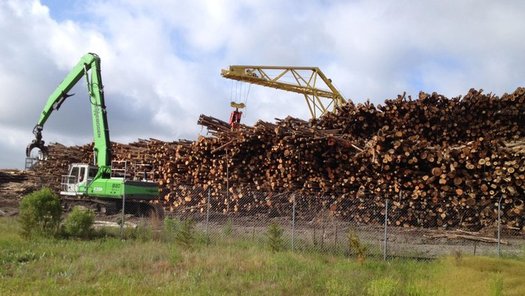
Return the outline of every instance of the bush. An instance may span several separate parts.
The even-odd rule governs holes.
[[[37,235],[50,236],[55,236],[58,232],[61,219],[62,210],[59,197],[48,188],[44,188],[29,194],[23,197],[20,206],[20,212],[19,219],[22,229],[22,235],[27,238]]]
[[[72,237],[87,238],[93,235],[93,226],[95,219],[95,215],[93,211],[80,206],[75,206],[71,212],[65,220],[64,225],[64,229],[67,235]]]

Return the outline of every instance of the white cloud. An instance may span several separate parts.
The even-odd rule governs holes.
[[[370,98],[378,102],[406,89],[414,95],[421,87],[426,91],[435,91],[454,96],[464,93],[471,87],[485,87],[499,93],[514,87],[523,79],[507,79],[496,74],[501,72],[525,74],[522,66],[524,61],[520,53],[525,45],[520,41],[525,25],[523,14],[524,3],[517,1],[510,1],[503,3],[489,1],[406,1],[389,4],[379,1],[359,1],[355,2],[343,2],[333,7],[328,14],[334,28],[331,33],[337,44],[334,48],[338,81],[341,74],[347,76],[345,92],[356,98]],[[498,64],[496,73],[490,64]]]
[[[0,53],[4,58],[0,59],[0,131],[11,136],[3,139],[0,146],[9,154],[16,150],[22,151],[31,139],[31,130],[47,97],[81,56],[87,52],[96,52],[101,56],[103,77],[112,139],[125,142],[150,137],[173,140],[179,138],[195,138],[200,130],[196,123],[199,114],[203,113],[228,120],[233,83],[220,77],[220,69],[232,64],[288,65],[319,66],[345,96],[359,102],[368,98],[377,103],[403,92],[414,95],[420,90],[455,96],[466,93],[469,88],[476,87],[499,94],[512,91],[523,82],[525,75],[525,43],[521,41],[525,30],[525,1],[421,1],[409,0],[392,2],[378,1],[278,1],[222,0],[174,1],[164,0],[140,1],[73,1],[75,7],[66,7],[66,2],[51,7],[62,11],[51,11],[39,1],[25,0],[18,1],[0,0]],[[73,90],[77,95],[69,99],[49,121],[44,134],[46,141],[83,144],[91,138],[91,126],[85,87],[82,83]],[[252,85],[245,114],[245,123],[252,124],[259,119],[271,120],[289,115],[308,118],[308,111],[302,95]],[[20,161],[14,161],[0,166],[19,166]],[[19,158],[15,156],[0,161]]]

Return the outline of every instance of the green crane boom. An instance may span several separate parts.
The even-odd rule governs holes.
[[[49,97],[35,126],[33,132],[36,138],[28,147],[26,151],[28,158],[33,148],[39,148],[46,158],[47,154],[47,149],[42,140],[42,132],[44,125],[54,110],[58,110],[66,99],[73,95],[67,94],[84,75],[86,78],[91,107],[94,138],[94,151],[96,165],[99,167],[99,174],[109,175],[111,172],[111,148],[105,102],[101,75],[100,58],[95,53],[87,53],[81,59],[58,86]],[[91,81],[88,73],[91,69]]]
[[[94,144],[94,155],[95,165],[84,164],[80,163],[71,164],[68,175],[62,176],[61,189],[60,194],[66,197],[82,197],[88,201],[94,201],[99,208],[102,203],[106,207],[109,203],[111,208],[115,209],[123,206],[125,198],[133,201],[125,202],[135,209],[150,209],[149,204],[140,202],[158,199],[158,186],[154,183],[145,180],[146,172],[143,180],[137,180],[137,175],[134,180],[128,180],[127,172],[123,172],[120,176],[112,176],[112,163],[111,146],[101,73],[100,58],[95,53],[88,53],[82,57],[49,97],[33,130],[35,138],[25,151],[28,158],[34,148],[38,148],[46,159],[48,152],[45,143],[42,139],[42,130],[53,111],[58,110],[65,100],[72,95],[67,93],[84,77],[86,79],[92,116]],[[155,208],[156,213],[161,213],[161,208]],[[133,199],[138,202],[134,204]]]

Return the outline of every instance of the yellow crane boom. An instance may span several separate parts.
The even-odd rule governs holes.
[[[312,118],[316,118],[324,114],[329,111],[335,111],[337,107],[347,104],[352,104],[352,102],[345,100],[340,93],[322,71],[317,67],[268,66],[231,65],[228,69],[221,70],[221,75],[226,78],[260,85],[293,92],[299,93],[304,95]],[[319,88],[324,86],[325,89]]]

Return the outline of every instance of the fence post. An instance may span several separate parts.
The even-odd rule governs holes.
[[[257,224],[253,223],[252,228],[252,241],[255,242],[256,240],[255,241],[256,225]],[[257,196],[256,196],[255,192],[251,192],[252,198],[254,200],[256,200]]]
[[[127,169],[127,160],[124,164],[125,168],[124,169],[124,174],[122,191],[123,191],[122,201],[122,205],[121,220],[120,231],[121,239],[124,239],[124,234],[125,214],[125,206],[126,194],[125,190],[126,186],[125,185],[126,181]]]
[[[226,153],[226,162],[227,160],[226,167],[226,200],[227,202],[226,207],[227,207],[226,211],[229,216],[230,205],[229,198],[229,156],[229,151],[227,148]]]
[[[122,206],[121,217],[121,222],[120,229],[121,239],[124,239],[124,233],[125,215],[125,202],[126,196],[125,191],[125,187],[124,185],[123,192]]]
[[[291,244],[291,248],[292,252],[294,251],[294,247],[295,231],[295,222],[296,208],[295,193],[292,198],[292,229]]]
[[[338,227],[337,222],[336,220],[334,227],[335,228],[334,233],[335,233],[334,236],[334,244],[336,252],[339,252],[338,245]]]
[[[500,244],[501,240],[501,202],[503,196],[501,195],[498,202],[498,209],[497,232],[497,249],[498,257],[502,256],[501,255],[501,248]]]
[[[210,239],[209,236],[209,224],[210,206],[211,208],[210,201],[211,190],[212,189],[208,188],[207,201],[206,218],[206,242],[208,246],[209,244]]]
[[[323,218],[321,226],[321,243],[320,248],[322,252],[324,249],[324,245],[325,229],[325,222]]]
[[[389,199],[386,199],[385,204],[384,226],[384,237],[383,254],[383,258],[386,262],[387,256],[387,242],[388,234],[387,236],[388,220],[388,215],[389,203]]]

